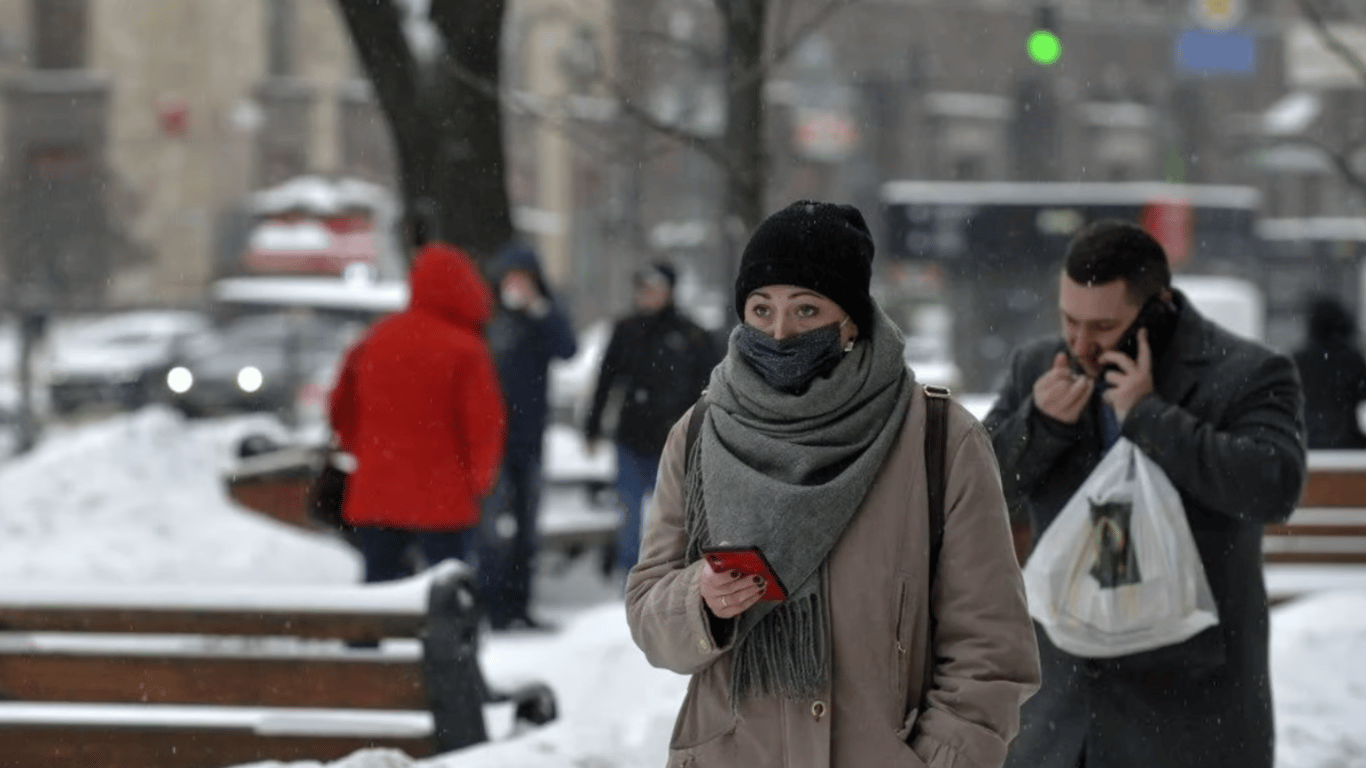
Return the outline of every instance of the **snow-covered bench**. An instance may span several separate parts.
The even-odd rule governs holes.
[[[1366,589],[1366,451],[1311,451],[1308,458],[1309,473],[1300,506],[1286,523],[1266,526],[1264,540],[1265,562],[1264,568],[1270,600],[1276,603],[1310,592],[1332,589]]]
[[[393,747],[419,758],[487,740],[487,718],[511,709],[517,721],[541,725],[555,717],[555,698],[547,687],[532,682],[514,690],[493,690],[485,681],[477,659],[478,628],[471,574],[460,562],[448,561],[414,578],[383,585],[344,587],[0,587],[0,763],[9,768],[59,768],[63,766],[210,768],[268,760],[335,760],[365,747]]]
[[[547,430],[544,467],[546,490],[539,519],[541,549],[565,551],[572,554],[605,546],[613,541],[618,523],[618,512],[613,508],[592,502],[588,489],[595,484],[610,484],[615,476],[615,453],[609,445],[592,455],[584,451],[581,435],[564,425],[554,424]],[[310,483],[322,466],[323,450],[315,446],[291,445],[240,458],[223,479],[228,494],[244,507],[300,528],[319,530],[320,526],[308,516],[308,492]]]

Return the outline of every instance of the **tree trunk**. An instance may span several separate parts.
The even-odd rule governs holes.
[[[716,7],[722,16],[725,35],[725,64],[727,91],[726,123],[723,144],[726,158],[725,177],[726,238],[729,264],[725,274],[734,275],[738,268],[739,254],[747,237],[766,215],[765,186],[767,171],[763,94],[763,52],[766,15],[765,0],[717,0]]]
[[[455,73],[445,66],[441,69],[453,77],[437,77],[449,109],[436,120],[441,127],[436,154],[438,171],[435,183],[441,201],[443,234],[481,258],[491,256],[514,236],[506,181],[503,126],[497,85],[500,81],[501,34],[504,27],[505,0],[477,0],[469,2],[432,2],[431,19],[444,38],[448,63],[455,62]]]
[[[431,66],[424,66],[413,53],[404,34],[402,14],[394,0],[336,0],[391,130],[399,171],[400,194],[405,211],[413,211],[421,200],[431,207],[436,226],[433,236],[464,248],[478,260],[486,260],[513,235],[506,183],[501,110],[498,98],[499,54],[505,3],[501,0],[470,1],[433,0],[429,16],[443,38],[445,51]]]

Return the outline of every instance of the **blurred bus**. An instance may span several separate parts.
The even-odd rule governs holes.
[[[1012,349],[1034,337],[1058,334],[1056,294],[1061,261],[1067,242],[1082,225],[1103,218],[1121,218],[1141,225],[1165,247],[1175,272],[1243,276],[1258,282],[1256,223],[1261,194],[1254,187],[1156,183],[1152,182],[1069,183],[893,181],[881,189],[885,240],[881,249],[900,270],[932,275],[951,321],[950,346],[964,392],[992,391],[1003,377]]]
[[[1257,230],[1262,244],[1262,260],[1267,300],[1267,335],[1269,345],[1288,353],[1303,343],[1305,337],[1304,314],[1307,297],[1316,294],[1326,294],[1337,298],[1360,319],[1366,290],[1366,274],[1362,268],[1366,252],[1366,218],[1311,217],[1266,219],[1259,222]]]

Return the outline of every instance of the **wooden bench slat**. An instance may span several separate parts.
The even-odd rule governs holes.
[[[347,587],[282,587],[225,586],[188,589],[128,587],[0,587],[0,700],[0,743],[0,767],[14,768],[100,765],[106,768],[207,768],[262,761],[335,760],[367,747],[390,746],[421,757],[487,740],[484,705],[497,702],[523,721],[541,724],[554,717],[553,694],[536,688],[493,695],[478,665],[474,574],[460,562],[448,561],[415,577],[390,584]],[[374,648],[357,649],[348,641],[374,641]]]
[[[0,698],[36,702],[101,702],[298,707],[347,707],[367,709],[427,710],[427,706],[420,664],[373,657],[333,659],[176,656],[149,658],[83,653],[20,652],[0,655]]]
[[[3,765],[7,768],[88,768],[92,766],[143,766],[159,768],[211,768],[267,761],[329,761],[342,759],[363,748],[391,748],[401,750],[414,758],[431,757],[433,750],[430,738],[363,738],[340,736],[254,736],[249,729],[218,729],[166,728],[158,729],[43,726],[7,726],[0,723],[0,744],[4,745]]]
[[[28,632],[96,632],[103,633],[241,635],[287,636],[309,638],[337,638],[349,640],[376,640],[393,637],[415,637],[424,619],[419,615],[316,612],[312,613],[268,612],[198,611],[152,609],[67,608],[0,606],[0,630]]]
[[[1361,506],[1366,498],[1366,473],[1359,471],[1337,470],[1314,470],[1308,474],[1300,505],[1308,507],[1352,507]]]
[[[1358,552],[1326,551],[1322,550],[1297,550],[1293,551],[1269,551],[1264,554],[1264,561],[1270,563],[1342,564],[1359,564],[1366,565],[1366,551]]]
[[[1292,521],[1288,523],[1268,525],[1265,529],[1265,534],[1269,536],[1293,537],[1308,536],[1347,537],[1361,537],[1366,538],[1366,524],[1297,523]]]

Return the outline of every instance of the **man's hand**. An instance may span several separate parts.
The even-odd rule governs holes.
[[[1077,422],[1093,391],[1094,383],[1088,376],[1076,374],[1071,370],[1066,353],[1060,351],[1055,357],[1053,366],[1035,382],[1033,390],[1034,404],[1039,411],[1062,423],[1073,424]]]
[[[1128,413],[1141,399],[1154,391],[1151,370],[1152,357],[1146,328],[1140,328],[1137,335],[1139,357],[1135,360],[1120,352],[1112,350],[1101,354],[1098,359],[1102,364],[1108,363],[1117,366],[1120,370],[1107,372],[1105,376],[1108,386],[1102,397],[1114,411],[1118,422],[1123,423]]]

